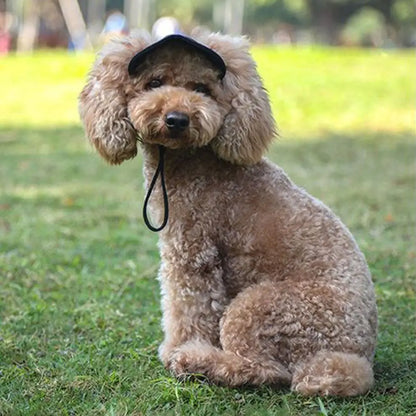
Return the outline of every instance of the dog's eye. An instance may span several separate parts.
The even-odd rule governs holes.
[[[146,88],[149,89],[159,88],[159,87],[163,85],[162,81],[159,79],[152,79],[151,81],[146,84]]]
[[[203,84],[196,84],[193,89],[195,90],[193,91],[209,96],[211,95],[211,92],[207,85]]]

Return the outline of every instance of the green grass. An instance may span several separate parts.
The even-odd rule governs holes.
[[[141,215],[143,196],[140,157],[119,167],[109,167],[85,145],[77,114],[76,99],[93,56],[43,53],[0,59],[0,178],[0,415],[367,415],[416,415],[415,273],[415,139],[414,135],[415,59],[414,53],[354,50],[256,48],[254,52],[272,100],[282,136],[270,150],[269,157],[285,168],[295,181],[332,207],[351,229],[367,257],[375,280],[380,318],[380,331],[375,364],[376,388],[364,397],[345,399],[300,397],[285,389],[259,388],[227,389],[196,382],[178,382],[167,373],[157,359],[157,347],[161,340],[158,284],[155,279],[158,265],[157,236],[145,229]]]

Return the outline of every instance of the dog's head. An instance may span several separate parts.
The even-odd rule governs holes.
[[[195,148],[210,145],[220,158],[239,164],[252,164],[259,160],[274,135],[274,124],[267,95],[263,87],[254,63],[248,51],[248,43],[243,39],[214,34],[198,42],[180,37],[173,37],[169,40],[160,42],[155,47],[142,37],[133,36],[107,45],[98,58],[90,74],[89,79],[80,96],[80,113],[89,138],[103,157],[111,163],[117,164],[136,155],[138,139],[145,143],[158,144],[174,149],[189,147]]]

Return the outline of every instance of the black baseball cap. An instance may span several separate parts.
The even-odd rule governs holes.
[[[160,40],[152,44],[136,54],[131,60],[128,66],[128,71],[129,75],[134,75],[138,66],[143,62],[148,55],[162,46],[172,44],[181,44],[185,46],[189,46],[207,58],[219,71],[219,77],[220,79],[224,78],[226,71],[226,66],[224,61],[221,56],[211,49],[189,37],[178,34],[173,34],[163,38]]]

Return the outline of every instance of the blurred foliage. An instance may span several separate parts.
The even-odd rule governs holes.
[[[283,0],[247,0],[246,5],[245,25],[248,32],[258,32],[264,31],[265,27],[275,31],[281,23],[293,25],[297,29],[306,29],[312,32],[313,38],[331,44],[344,43],[346,30],[348,35],[348,41],[358,45],[385,46],[390,46],[392,42],[398,45],[410,46],[414,41],[416,31],[414,24],[416,17],[414,0]],[[369,24],[369,28],[365,30],[365,24]]]
[[[416,36],[416,8],[413,0],[245,0],[244,25],[244,32],[255,38],[268,41],[273,40],[273,33],[282,29],[288,31],[292,42],[301,42],[306,40],[334,44],[342,43],[372,46],[409,46],[414,44]],[[166,15],[174,16],[186,26],[205,25],[212,30],[223,30],[213,19],[214,10],[226,3],[221,0],[201,0],[197,2],[192,0],[151,0],[154,19]],[[107,7],[123,9],[123,0],[107,0]],[[295,36],[295,31],[308,31],[309,35],[305,38],[302,33]]]
[[[383,15],[378,11],[372,8],[365,7],[361,9],[350,18],[348,20],[342,33],[342,37],[345,43],[350,44],[361,44],[367,46],[375,45],[380,47],[385,37],[385,20]]]
[[[150,29],[155,20],[163,16],[172,16],[178,19],[184,31],[189,33],[194,26],[203,26],[209,31],[227,31],[226,14],[225,9],[244,3],[243,33],[248,34],[254,41],[280,43],[311,43],[315,42],[334,45],[340,44],[385,47],[404,47],[414,46],[416,42],[416,10],[414,0],[197,0],[141,0],[140,18],[135,19],[129,14],[133,21],[141,23],[145,29]],[[43,37],[43,42],[37,42],[42,46],[66,46],[68,33],[64,21],[60,15],[59,0],[43,0],[38,2],[38,10],[41,16],[39,29]],[[125,11],[126,0],[102,0],[103,9],[100,16],[92,16],[92,0],[77,0],[89,25],[98,20],[104,21],[104,5],[107,13],[115,9]],[[13,20],[16,28],[22,20],[21,16]],[[0,6],[6,4],[5,0],[0,0]],[[29,3],[38,0],[20,0]],[[6,3],[17,5],[17,1]],[[19,8],[14,6],[16,15]]]
[[[257,25],[260,23],[264,23],[272,21],[275,23],[283,22],[301,26],[305,26],[306,23],[310,21],[310,11],[306,0],[257,0],[247,1],[246,15],[247,25]]]

